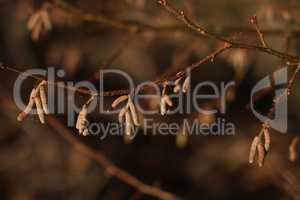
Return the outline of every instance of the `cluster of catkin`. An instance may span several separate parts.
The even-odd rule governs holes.
[[[43,125],[45,122],[45,114],[49,114],[48,106],[47,103],[47,99],[45,89],[45,85],[46,87],[47,83],[46,81],[42,81],[36,88],[32,89],[29,101],[25,109],[18,115],[17,120],[19,121],[23,121],[28,114],[32,111],[34,104],[36,107],[36,111],[38,115],[40,121]]]
[[[111,108],[116,108],[119,104],[127,100],[126,106],[120,110],[118,117],[119,123],[124,124],[125,126],[125,134],[123,135],[124,139],[125,142],[128,143],[132,140],[132,135],[134,130],[134,126],[140,126],[138,118],[138,115],[134,104],[130,95],[123,95],[114,100],[111,106],[113,107]]]
[[[42,32],[45,32],[51,30],[52,26],[52,25],[47,9],[48,11],[48,7],[45,3],[44,5],[41,9],[38,10],[31,15],[27,23],[27,28],[30,32],[31,30],[31,36],[33,40],[38,40]]]
[[[167,107],[172,107],[173,105],[173,103],[170,97],[167,93],[167,88],[169,84],[170,83],[166,82],[163,85],[162,96],[160,102],[160,109],[161,115],[166,115],[168,111]],[[178,93],[181,91],[186,94],[190,87],[190,76],[189,76],[185,78],[182,84],[181,83],[183,78],[181,77],[175,80],[174,85],[173,91],[174,93]]]
[[[263,166],[266,153],[269,151],[270,145],[270,135],[268,126],[264,125],[259,135],[255,136],[253,140],[250,148],[249,159],[249,163],[253,163],[257,152],[257,160],[258,164],[260,167]],[[264,145],[263,143],[264,141]]]

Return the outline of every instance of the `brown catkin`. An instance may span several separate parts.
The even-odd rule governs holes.
[[[47,30],[51,30],[52,26],[50,18],[47,11],[45,10],[41,10],[40,12],[40,16],[44,26]]]
[[[131,141],[132,127],[132,123],[129,111],[127,110],[125,113],[125,134],[123,136],[125,144],[126,143],[130,143]]]
[[[165,115],[167,111],[166,108],[166,103],[165,98],[161,98],[160,107],[161,115]]]
[[[263,132],[264,136],[264,145],[265,151],[269,151],[270,145],[270,134],[268,128],[264,128]]]
[[[40,96],[41,101],[43,109],[45,113],[45,114],[49,114],[49,112],[48,107],[46,94],[45,89],[43,85],[41,85],[39,90]]]
[[[175,80],[173,92],[176,93],[178,93],[181,89],[180,82],[182,78],[179,78]]]
[[[34,103],[34,99],[36,95],[36,89],[33,89],[31,92],[30,96],[29,101],[25,109],[18,115],[17,120],[19,121],[23,121],[25,117],[29,114],[33,107]]]
[[[121,109],[121,111],[119,112],[118,119],[119,123],[123,123],[124,121],[125,111],[126,113],[127,108],[125,108]]]
[[[116,108],[120,103],[128,99],[128,95],[125,95],[118,97],[116,100],[115,99],[111,105],[112,108]]]
[[[291,142],[289,146],[289,159],[292,163],[293,162],[297,159],[297,146],[299,142],[299,137],[294,137]]]
[[[33,14],[29,19],[27,23],[27,29],[31,31],[35,26],[40,19],[40,14],[37,12]]]
[[[89,134],[88,129],[86,128],[85,128],[82,134],[84,136],[90,135]]]
[[[125,134],[127,135],[131,135],[131,129],[132,123],[129,111],[127,110],[125,113],[125,126],[126,124],[125,129]]]
[[[31,36],[33,40],[37,41],[39,39],[42,29],[42,25],[41,21],[38,21],[32,30]]]
[[[139,126],[138,118],[136,110],[134,105],[130,96],[128,98],[128,105],[131,112],[132,120],[133,118],[134,125]]]
[[[183,88],[182,89],[183,93],[185,93],[189,90],[190,86],[190,76],[188,76],[185,80],[183,84]]]
[[[259,141],[259,137],[257,135],[253,140],[250,148],[249,159],[249,163],[253,163],[254,161],[255,156],[257,147]]]
[[[171,107],[172,105],[173,107],[173,103],[171,99],[168,95],[164,95],[163,99],[164,97],[166,104],[167,102],[167,105]]]
[[[19,114],[17,117],[18,122],[19,121],[23,121],[26,117],[28,114],[29,113],[26,113],[23,111],[20,113]]]
[[[34,98],[36,106],[37,112],[39,118],[41,123],[44,124],[45,122],[44,112],[42,106],[40,98],[38,96]]]
[[[175,85],[174,89],[173,90],[174,93],[178,93],[181,89],[181,86],[179,85]]]
[[[263,144],[259,142],[257,146],[258,154],[258,164],[261,168],[263,166],[265,157],[265,150],[263,145],[261,145]]]
[[[87,108],[86,104],[84,104],[81,111],[80,112],[78,118],[79,122],[78,122],[79,124],[78,125],[79,133],[83,133],[83,131],[86,127],[86,122],[87,122],[86,118],[87,112]]]

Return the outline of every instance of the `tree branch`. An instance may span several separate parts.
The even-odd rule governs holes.
[[[70,131],[55,118],[50,115],[47,120],[48,124],[51,126],[67,141],[79,152],[94,160],[103,167],[105,171],[109,176],[113,176],[142,193],[159,199],[166,200],[179,200],[180,198],[173,194],[165,191],[159,188],[154,186],[148,185],[139,180],[120,168],[115,165],[100,152],[97,152],[86,145],[82,143],[74,137]]]

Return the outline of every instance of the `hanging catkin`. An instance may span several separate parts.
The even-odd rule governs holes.
[[[34,99],[36,95],[36,89],[32,89],[30,96],[29,101],[25,109],[18,115],[17,120],[19,121],[23,121],[25,117],[29,114],[32,109],[34,105]]]
[[[128,98],[128,104],[131,114],[134,125],[139,126],[138,118],[136,110],[134,105],[130,96]]]
[[[41,101],[39,96],[37,95],[34,99],[36,105],[37,113],[41,123],[44,124],[45,122],[44,112],[43,110]]]
[[[48,106],[47,101],[46,93],[45,90],[44,85],[41,85],[39,90],[40,96],[41,101],[43,109],[45,113],[45,114],[49,114]]]

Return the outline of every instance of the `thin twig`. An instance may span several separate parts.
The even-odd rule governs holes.
[[[158,3],[169,12],[184,23],[187,27],[196,33],[216,40],[219,41],[230,44],[231,46],[230,48],[244,49],[249,50],[254,50],[266,53],[277,57],[283,59],[287,60],[293,63],[298,63],[300,62],[300,58],[292,56],[293,55],[286,54],[273,49],[254,45],[243,43],[237,42],[227,39],[212,32],[210,32],[205,29],[189,18],[183,11],[179,10],[173,6],[166,0],[158,0]]]
[[[263,34],[258,24],[257,18],[256,16],[252,16],[250,20],[250,23],[253,24],[258,35],[261,43],[262,43],[263,47],[268,48],[268,46],[266,42]]]
[[[37,76],[32,75],[14,68],[5,66],[4,65],[0,65],[0,69],[10,71],[18,74],[22,74],[25,76],[27,76],[36,80],[43,81],[43,80],[52,85],[74,91],[83,94],[95,96],[118,96],[126,94],[128,94],[132,91],[128,90],[116,90],[99,92],[87,90],[87,89],[80,88],[69,86],[63,84],[59,84],[58,82],[47,81],[46,78],[42,78]],[[185,76],[186,74],[185,70],[188,68],[192,71],[203,64],[204,64],[212,60],[217,56],[222,53],[226,50],[230,48],[230,46],[225,44],[224,46],[211,53],[211,54],[196,62],[190,65],[185,67],[180,71],[170,77],[165,77],[158,79],[152,82],[159,85],[163,83],[167,80],[174,80],[177,78]],[[150,86],[144,85],[144,87],[140,89],[145,89]]]
[[[117,29],[123,30],[135,33],[142,33],[146,31],[153,31],[158,33],[165,32],[171,32],[171,33],[175,31],[180,32],[187,34],[195,34],[194,32],[190,32],[186,31],[186,26],[178,25],[160,25],[162,26],[156,25],[146,24],[142,22],[138,21],[130,21],[132,22],[123,21],[103,15],[99,14],[92,14],[82,10],[79,8],[69,4],[65,1],[55,1],[50,4],[54,7],[62,9],[66,12],[68,12],[80,18],[85,21],[92,22],[102,25],[105,25],[112,28]],[[210,29],[217,33],[222,35],[226,35],[238,32],[241,32],[249,34],[256,34],[256,31],[248,27],[244,26],[228,26],[224,27],[217,25],[215,26],[210,26]],[[281,35],[285,34],[285,30],[279,29],[261,29],[262,34],[275,35]],[[295,28],[289,31],[294,34],[300,33],[300,28]]]

